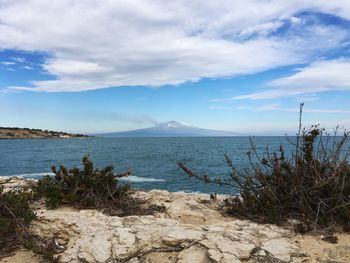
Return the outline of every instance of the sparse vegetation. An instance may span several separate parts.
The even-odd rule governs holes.
[[[128,184],[120,184],[118,178],[129,176],[131,172],[130,170],[122,173],[114,173],[113,166],[108,166],[101,170],[95,169],[91,160],[86,155],[83,159],[83,169],[75,168],[68,169],[61,165],[58,170],[54,165],[51,169],[55,176],[45,176],[39,180],[36,187],[34,187],[34,192],[37,199],[44,198],[48,208],[55,208],[63,204],[72,205],[78,208],[89,208],[102,209],[106,214],[123,216],[126,215],[136,215],[151,214],[155,212],[163,211],[164,207],[152,205],[144,206],[144,202],[136,199],[132,197],[132,191]]]
[[[0,127],[0,139],[20,139],[41,138],[80,138],[91,137],[86,135],[80,134],[75,134],[64,132],[53,131],[38,129],[23,128],[13,127]]]
[[[122,209],[125,200],[129,193],[129,184],[119,185],[118,178],[124,177],[130,175],[130,171],[119,173],[114,173],[111,165],[101,170],[95,169],[91,160],[86,155],[83,159],[83,169],[76,168],[68,169],[62,165],[57,169],[53,165],[51,169],[55,176],[45,176],[39,180],[37,185],[34,189],[37,198],[44,197],[49,208],[55,208],[62,204],[70,204],[79,207],[86,207]]]
[[[32,197],[30,192],[27,192],[23,190],[16,190],[4,191],[2,185],[6,183],[6,181],[0,182],[0,252],[0,257],[5,254],[12,251],[19,244],[23,241],[26,236],[28,232],[27,228],[30,222],[35,218],[35,214],[29,206],[29,201]]]
[[[30,207],[30,202],[44,198],[46,202],[47,207],[53,209],[63,204],[72,205],[78,208],[89,208],[100,209],[107,214],[123,216],[126,215],[140,215],[151,214],[155,212],[164,212],[164,207],[151,204],[145,205],[145,202],[132,197],[132,191],[128,184],[119,184],[118,178],[130,175],[132,171],[128,171],[121,173],[113,173],[113,166],[108,166],[101,170],[95,169],[91,160],[86,155],[83,159],[83,169],[75,168],[68,169],[62,165],[57,170],[55,166],[52,166],[52,172],[56,175],[52,176],[47,175],[40,179],[37,183],[32,185],[33,189],[23,190],[5,190],[2,186],[11,180],[11,178],[0,182],[0,257],[4,256],[21,244],[37,253],[41,254],[46,258],[51,259],[55,250],[55,245],[51,239],[44,239],[30,233],[28,229],[29,224],[35,217],[35,213]]]
[[[350,230],[350,166],[348,161],[350,152],[348,143],[349,132],[345,131],[340,134],[338,128],[333,135],[327,133],[317,125],[308,129],[302,128],[301,121],[303,104],[301,104],[300,113],[299,131],[295,142],[289,142],[295,144],[295,151],[291,157],[287,157],[282,145],[278,152],[267,152],[265,157],[259,156],[253,143],[251,140],[252,151],[248,153],[248,158],[251,164],[251,169],[240,171],[235,167],[231,159],[225,154],[226,162],[230,170],[228,181],[221,178],[211,178],[206,175],[200,175],[188,168],[184,162],[178,162],[179,167],[191,177],[197,178],[205,182],[234,187],[240,195],[230,197],[226,201],[227,212],[233,215],[260,221],[279,224],[285,223],[289,218],[297,222],[295,230],[302,232],[313,230],[320,230],[328,232],[334,231],[337,227],[341,227],[345,230]]]

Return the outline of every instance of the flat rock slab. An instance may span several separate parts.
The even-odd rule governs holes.
[[[218,196],[217,202],[210,202],[209,195],[178,192],[174,193],[158,190],[148,192],[138,191],[133,194],[135,198],[142,199],[146,204],[163,205],[166,211],[146,216],[129,216],[125,217],[109,216],[95,210],[80,210],[70,207],[63,207],[53,210],[47,210],[42,203],[37,203],[33,206],[37,214],[37,219],[33,221],[30,227],[31,232],[43,238],[54,240],[61,250],[53,256],[60,262],[115,262],[144,263],[217,263],[253,262],[266,263],[301,262],[336,262],[341,263],[350,262],[350,234],[340,234],[338,244],[330,244],[321,240],[320,237],[310,235],[296,236],[288,230],[270,224],[259,224],[244,220],[239,220],[222,215],[218,209],[225,196]],[[16,263],[23,262],[34,263],[43,262],[41,257],[36,256],[30,251],[19,249],[15,255],[7,258],[0,259],[0,262]],[[24,188],[30,189],[35,182],[16,177],[11,179],[5,186],[5,190]],[[9,178],[0,177],[0,180],[8,180]]]
[[[208,201],[208,196],[179,193],[171,193],[164,191],[137,192],[138,197],[158,205],[163,205],[167,208],[165,212],[147,216],[129,216],[125,217],[109,216],[95,210],[77,210],[66,208],[61,208],[53,210],[47,210],[41,207],[37,211],[37,219],[31,225],[31,231],[42,237],[53,238],[64,247],[64,251],[54,256],[60,262],[128,262],[132,263],[151,262],[167,263],[174,262],[184,263],[189,262],[208,263],[213,262],[259,262],[264,255],[281,262],[300,262],[301,251],[297,243],[292,240],[290,232],[277,226],[256,224],[249,221],[240,220],[224,217],[215,208],[205,205],[204,199]]]

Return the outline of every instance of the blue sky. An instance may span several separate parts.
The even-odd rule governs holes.
[[[333,129],[338,124],[350,129],[350,2],[345,0],[309,0],[260,1],[256,0],[212,1],[101,1],[94,0],[78,1],[59,0],[49,2],[40,0],[16,1],[0,0],[0,126],[12,126],[38,128],[76,132],[110,132],[149,127],[161,122],[172,120],[199,127],[232,131],[244,134],[294,134],[297,127],[299,102],[305,102],[304,125],[319,123],[328,129]]]

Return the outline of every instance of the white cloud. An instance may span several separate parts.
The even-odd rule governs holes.
[[[299,102],[309,102],[316,101],[320,100],[320,97],[316,94],[310,93],[312,94],[301,94],[303,95],[293,97],[294,101]]]
[[[272,136],[276,135],[279,136],[287,134],[291,136],[296,135],[298,127],[298,121],[290,120],[275,122],[264,119],[264,121],[260,122],[255,121],[253,122],[242,122],[239,126],[229,127],[225,130],[230,130],[244,134],[251,135],[259,135]],[[318,120],[312,119],[314,120],[303,120],[303,127],[310,127],[315,124],[319,123],[321,127],[327,129],[325,130],[332,132],[341,122],[342,124],[341,129],[350,129],[350,122],[348,119],[340,120],[331,120],[327,121],[320,119],[316,119]]]
[[[326,61],[317,61],[306,67],[298,69],[296,73],[290,76],[274,80],[268,85],[275,88],[261,92],[238,96],[232,98],[229,100],[237,100],[248,99],[252,100],[267,99],[272,99],[282,97],[306,95],[329,91],[350,91],[350,59],[341,58],[341,59]]]
[[[22,68],[29,70],[33,70],[34,68],[30,66],[26,65]]]
[[[16,62],[21,63],[27,62],[26,61],[26,59],[22,57],[13,57],[9,58]]]
[[[15,62],[7,61],[4,61],[0,62],[0,64],[5,65],[12,65],[17,64]]]
[[[20,92],[20,91],[9,89],[0,89],[0,95],[3,95],[9,93],[16,93]]]
[[[291,76],[275,80],[270,84],[273,86],[285,88],[292,88],[302,92],[303,89],[307,89],[309,94],[313,89],[315,92],[332,89],[342,90],[346,90],[350,89],[350,59],[335,59],[337,60],[325,61],[320,61],[313,63],[309,66],[305,68],[301,69],[295,74]]]
[[[265,111],[274,111],[293,112],[298,113],[300,109],[298,108],[300,107],[284,107],[277,103],[275,104],[268,104],[260,106],[253,107],[251,106],[237,106],[236,109],[243,110],[249,110],[262,112]],[[347,114],[350,113],[350,110],[342,109],[331,109],[311,108],[305,108],[304,107],[303,112],[314,113],[343,113]]]
[[[140,0],[130,1],[120,0],[116,1],[108,0],[104,1],[90,0],[81,1],[59,0],[46,1],[42,0],[20,0],[16,1],[0,0],[0,49],[15,49],[46,52],[50,57],[43,66],[46,71],[55,76],[55,80],[33,82],[29,87],[19,87],[19,89],[54,92],[61,91],[78,91],[129,85],[161,86],[167,84],[176,84],[208,78],[226,77],[253,73],[281,66],[309,61],[318,52],[341,45],[348,37],[349,32],[343,28],[315,24],[307,27],[303,26],[303,19],[295,15],[304,11],[324,12],[340,16],[345,19],[350,19],[350,2],[342,0],[310,0],[260,1],[256,0],[218,1],[159,1]],[[289,21],[292,25],[290,31],[282,37],[270,34]],[[23,63],[23,58],[16,58],[16,61]]]
[[[230,110],[233,109],[229,106],[209,106],[209,109],[214,110]]]
[[[16,71],[14,68],[4,68],[4,70],[11,71],[13,72]]]

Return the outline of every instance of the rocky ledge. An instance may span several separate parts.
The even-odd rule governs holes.
[[[117,217],[105,215],[101,211],[91,210],[79,210],[69,207],[63,207],[53,210],[47,210],[40,202],[34,205],[38,218],[32,222],[30,229],[32,233],[46,239],[50,239],[54,241],[56,253],[54,257],[59,262],[120,262],[139,263],[144,262],[175,263],[194,262],[198,263],[251,262],[330,262],[347,262],[350,257],[349,235],[339,235],[339,244],[331,244],[321,241],[319,237],[313,236],[298,236],[289,230],[267,224],[259,224],[244,220],[240,220],[222,215],[218,209],[223,198],[211,203],[208,195],[181,193],[183,192],[171,193],[166,191],[155,190],[147,192],[138,191],[133,195],[149,204],[163,205],[166,211],[154,215]],[[31,256],[25,261],[39,262],[40,258]],[[16,262],[16,255],[11,258],[3,259],[4,262]],[[19,261],[23,256],[23,251],[19,251]]]

